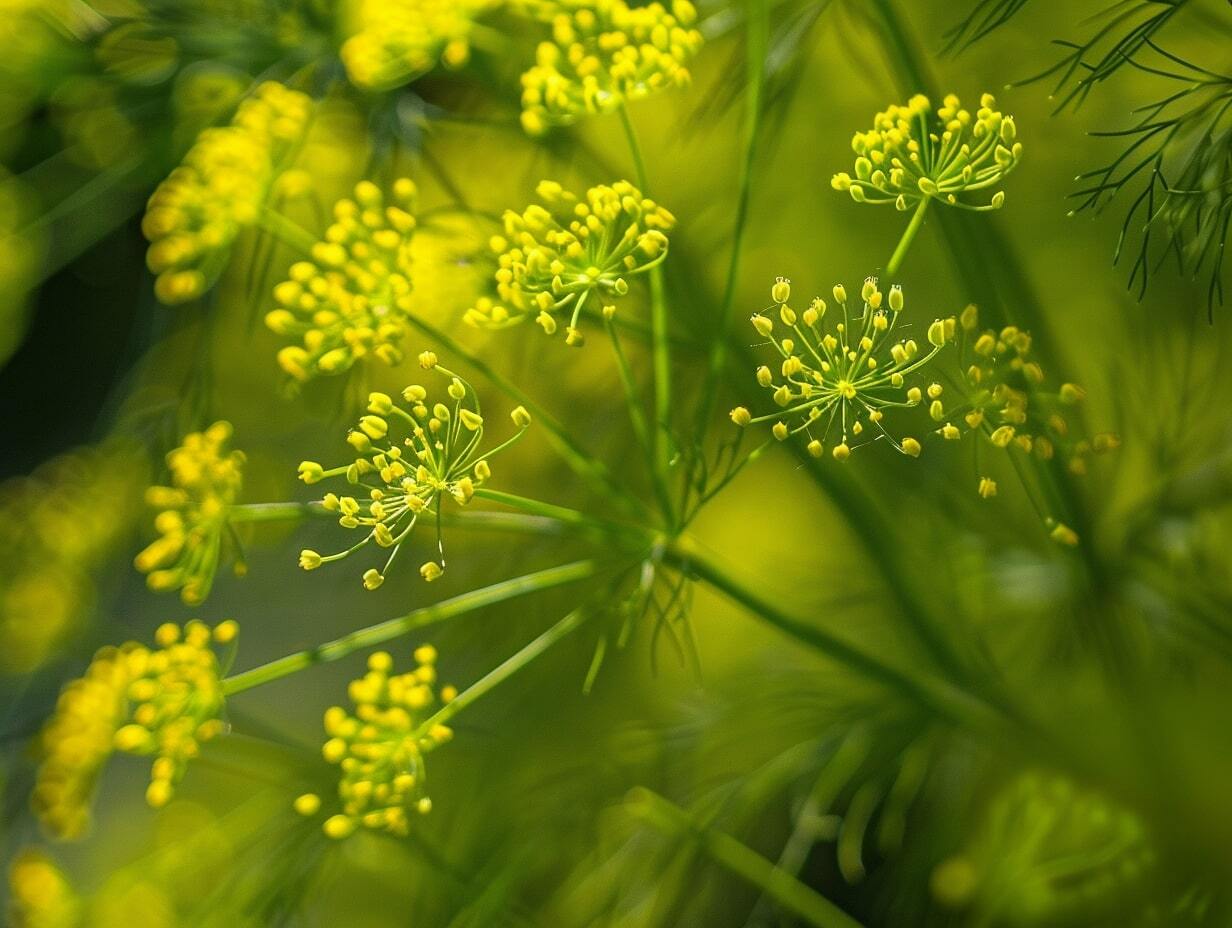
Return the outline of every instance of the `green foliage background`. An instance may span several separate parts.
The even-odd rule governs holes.
[[[850,165],[849,137],[877,111],[916,92],[997,93],[1027,149],[998,214],[931,216],[899,276],[910,305],[932,319],[978,303],[985,318],[1029,327],[1050,378],[1084,385],[1087,427],[1118,432],[1123,445],[1077,484],[1082,542],[1074,551],[1054,545],[1009,465],[998,465],[999,497],[980,501],[969,447],[932,447],[916,462],[884,454],[810,466],[780,446],[750,466],[702,515],[691,534],[763,601],[893,663],[952,684],[911,628],[922,614],[964,664],[1005,701],[987,724],[946,718],[786,636],[702,582],[689,613],[700,672],[646,622],[606,660],[591,692],[581,689],[600,629],[588,626],[457,720],[455,741],[430,757],[431,812],[405,841],[363,833],[335,844],[290,809],[301,791],[329,792],[334,770],[320,760],[320,714],[363,669],[363,653],[254,689],[228,703],[233,734],[210,745],[161,813],[143,806],[144,764],[118,757],[103,779],[93,837],[54,852],[80,893],[101,898],[97,925],[539,925],[718,926],[808,924],[806,917],[724,862],[708,836],[729,834],[865,925],[1228,925],[1232,846],[1232,643],[1229,500],[1232,489],[1228,318],[1217,304],[1208,322],[1206,285],[1162,268],[1140,301],[1110,259],[1126,205],[1068,217],[1075,175],[1111,160],[1121,143],[1088,132],[1126,126],[1131,110],[1168,92],[1158,76],[1123,68],[1074,108],[1055,113],[1047,82],[1001,90],[1056,60],[1047,39],[1087,34],[1081,20],[1102,5],[1032,1],[1006,25],[957,55],[940,52],[961,5],[938,0],[771,3],[765,111],[759,113],[731,345],[745,373],[725,383],[714,429],[729,428],[721,410],[754,397],[746,314],[761,309],[776,274],[804,295],[876,274],[902,232],[903,215],[859,206],[829,188],[829,175]],[[249,296],[247,241],[212,298],[178,309],[154,303],[137,219],[143,199],[183,149],[152,131],[135,168],[51,226],[50,276],[36,293],[26,336],[0,373],[1,469],[19,476],[55,454],[119,433],[139,437],[155,462],[185,429],[228,417],[249,460],[243,500],[310,499],[293,475],[299,459],[334,460],[366,389],[399,390],[414,362],[358,385],[316,384],[296,401],[282,399],[273,337]],[[101,571],[98,601],[51,661],[33,673],[3,676],[5,857],[41,839],[24,806],[32,769],[27,740],[99,644],[148,636],[161,621],[239,619],[243,669],[461,592],[579,556],[579,541],[451,527],[451,571],[429,589],[408,569],[368,594],[351,564],[306,575],[294,563],[300,547],[331,546],[328,523],[261,527],[248,536],[249,576],[223,576],[201,608],[149,593],[127,561],[150,530],[143,519]],[[727,277],[745,130],[746,7],[703,6],[708,42],[694,67],[694,87],[632,105],[655,195],[680,218],[666,270],[684,405],[700,376]],[[417,82],[400,97],[402,111],[447,114],[416,126],[396,165],[420,183],[426,208],[463,200],[480,213],[522,206],[543,176],[582,187],[632,173],[618,117],[594,117],[539,144],[516,127],[516,80],[535,38],[509,29],[505,51]],[[485,274],[470,261],[484,240],[463,214],[424,230],[418,310],[539,398],[618,474],[633,472],[637,454],[605,345],[570,352],[528,327],[492,337],[460,326]],[[471,683],[568,611],[578,595],[568,588],[476,612],[393,646],[400,659],[423,639],[437,645],[444,680]],[[584,510],[603,507],[534,434],[500,460],[500,488]],[[1230,65],[1227,4],[1194,0],[1159,39],[1173,53],[1217,71]],[[46,158],[53,131],[38,114],[7,160],[53,213],[91,174]],[[341,107],[318,185],[326,204],[364,175],[378,130]],[[651,789],[694,816],[688,829],[657,816],[637,788]],[[274,282],[287,260],[275,251],[266,269]]]

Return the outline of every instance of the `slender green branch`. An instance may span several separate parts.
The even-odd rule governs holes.
[[[752,0],[747,16],[746,73],[748,84],[745,96],[745,119],[742,158],[739,169],[737,201],[730,256],[718,324],[711,347],[707,374],[701,395],[696,429],[698,435],[705,435],[717,396],[717,386],[726,362],[744,237],[750,208],[753,167],[762,111],[765,63],[769,40],[769,24],[766,0]]]
[[[565,585],[593,576],[601,568],[594,560],[581,560],[503,581],[411,612],[405,615],[370,626],[314,648],[298,652],[232,676],[223,681],[224,693],[229,696],[284,677],[313,665],[340,659],[358,650],[374,646],[427,626],[440,623],[480,609],[524,595]]]
[[[414,734],[414,738],[422,738],[437,726],[446,724],[457,714],[532,663],[546,651],[580,627],[592,613],[587,608],[581,607],[574,610],[515,654],[506,660],[458,695],[421,724]]]
[[[897,274],[916,235],[922,226],[927,211],[932,198],[924,195],[917,207],[894,252],[885,269],[885,273],[888,278],[892,278]]]
[[[336,514],[329,512],[318,502],[278,502],[270,503],[236,504],[228,509],[227,520],[233,524],[278,521],[288,521],[306,518],[336,518]]]
[[[274,209],[267,207],[260,212],[259,226],[272,236],[305,256],[310,256],[316,243],[316,238],[297,223]]]
[[[704,826],[686,811],[648,789],[638,788],[629,793],[628,808],[637,816],[665,834],[691,837],[716,863],[762,890],[764,894],[817,928],[861,928],[860,924],[828,900],[794,877],[731,836]]]
[[[651,302],[652,348],[655,395],[654,400],[655,437],[654,444],[656,477],[666,483],[671,457],[670,425],[672,392],[670,338],[666,297],[662,266],[657,265],[648,272]],[[632,157],[639,187],[644,195],[650,195],[645,165],[636,133],[626,106],[621,106],[619,112]],[[667,516],[670,523],[675,518],[670,510]]]

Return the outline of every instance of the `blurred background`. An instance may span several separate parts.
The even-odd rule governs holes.
[[[1118,434],[1121,446],[1072,483],[1073,549],[1051,541],[1032,489],[1008,461],[974,464],[968,447],[936,446],[915,462],[884,454],[811,464],[779,445],[748,468],[702,512],[691,534],[766,602],[885,659],[950,680],[912,630],[921,618],[994,684],[1014,725],[964,726],[798,643],[699,582],[688,614],[697,667],[647,622],[608,655],[589,693],[582,689],[602,629],[585,628],[455,720],[455,740],[429,759],[430,812],[405,840],[366,832],[335,843],[290,808],[302,791],[331,792],[337,770],[321,760],[321,714],[365,667],[362,652],[244,693],[228,701],[229,734],[206,747],[166,809],[145,807],[146,763],[116,756],[100,782],[93,833],[80,844],[49,843],[27,810],[39,727],[101,644],[148,639],[162,621],[238,619],[241,670],[459,593],[578,557],[585,540],[506,535],[460,521],[449,528],[450,572],[430,588],[408,569],[368,593],[352,561],[307,575],[295,565],[299,549],[340,547],[329,522],[243,526],[247,576],[223,568],[201,607],[148,591],[131,557],[155,536],[142,496],[183,434],[226,418],[247,458],[243,502],[313,499],[294,476],[299,460],[339,461],[368,389],[395,391],[420,378],[413,355],[435,345],[413,332],[404,365],[319,381],[289,397],[274,355],[283,342],[260,322],[293,253],[251,230],[240,237],[215,288],[180,307],[156,302],[140,223],[146,200],[204,127],[224,122],[256,79],[287,79],[321,59],[306,90],[321,101],[298,164],[311,174],[311,195],[287,209],[308,228],[362,177],[414,177],[427,219],[415,237],[415,313],[465,344],[547,407],[637,493],[648,493],[606,346],[570,351],[530,326],[490,335],[460,321],[487,285],[489,216],[526,205],[543,177],[580,189],[633,173],[618,116],[596,116],[535,141],[518,127],[519,78],[547,27],[493,5],[467,64],[379,94],[349,86],[336,56],[349,18],[328,2],[2,2],[0,80],[0,711],[3,859],[49,855],[76,907],[44,921],[8,886],[14,925],[701,926],[852,924],[790,905],[743,851],[863,925],[1230,925],[1232,734],[1231,430],[1228,310],[1211,287],[1224,271],[1152,255],[1146,292],[1128,286],[1143,216],[1129,220],[1127,253],[1112,259],[1139,185],[1074,216],[1081,175],[1115,161],[1134,138],[1098,136],[1132,126],[1145,106],[1180,91],[1230,96],[1232,9],[1222,0],[1134,2],[827,0],[702,4],[692,86],[631,104],[654,196],[678,216],[666,272],[685,424],[725,296],[746,132],[755,133],[731,353],[713,434],[729,428],[723,409],[758,400],[747,314],[764,308],[776,274],[803,296],[879,273],[906,224],[899,212],[859,205],[829,187],[832,173],[851,169],[850,135],[914,93],[996,94],[1026,149],[997,214],[931,215],[899,275],[909,307],[928,320],[977,304],[985,322],[1028,327],[1049,380],[1083,385],[1082,428]],[[439,648],[442,680],[470,684],[571,609],[579,592],[566,588],[482,610],[391,645],[400,663],[424,640]],[[498,488],[590,512],[606,509],[533,432],[495,467]],[[1216,218],[1210,255],[1221,255],[1232,204],[1232,121],[1218,109],[1210,133],[1177,141],[1207,151],[1204,204]],[[762,108],[748,115],[749,17],[767,16]],[[1110,29],[1059,93],[1060,74],[1021,85],[1104,28]],[[971,12],[1008,20],[970,44],[951,32]],[[514,404],[476,378],[484,403],[505,413]],[[974,492],[989,467],[1002,490],[990,501]],[[667,798],[686,818],[666,818],[640,788]],[[1099,75],[1068,105],[1065,91],[1090,72]],[[650,356],[634,339],[632,363],[645,376]],[[628,313],[644,319],[644,291],[635,287]]]

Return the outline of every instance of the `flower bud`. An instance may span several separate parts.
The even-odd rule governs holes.
[[[741,405],[731,410],[730,417],[734,424],[742,428],[748,426],[751,421],[751,416],[749,410]]]
[[[772,298],[775,303],[784,304],[790,299],[790,281],[783,277],[778,277],[772,288]]]

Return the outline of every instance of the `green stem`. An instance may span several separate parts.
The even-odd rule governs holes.
[[[515,654],[506,660],[458,695],[422,723],[413,736],[417,739],[425,736],[437,726],[446,724],[457,714],[532,663],[546,651],[580,627],[591,614],[587,608],[579,608],[574,610]]]
[[[888,278],[893,278],[897,273],[915,237],[922,225],[932,197],[923,196],[885,269],[885,273]]]
[[[762,890],[764,894],[817,928],[861,928],[860,924],[828,900],[794,877],[731,836],[704,826],[686,811],[648,789],[638,788],[629,793],[629,809],[660,831],[673,835],[690,837],[719,865]]]
[[[317,241],[314,236],[298,224],[272,208],[266,207],[261,212],[258,225],[275,238],[306,256],[310,256]]]
[[[405,615],[361,629],[320,646],[295,653],[230,677],[223,681],[224,694],[229,696],[284,677],[316,664],[338,660],[358,650],[374,646],[427,626],[440,623],[480,609],[524,595],[565,585],[593,576],[600,568],[594,560],[581,560],[503,581],[411,612]]]
[[[658,479],[666,483],[671,454],[670,426],[671,412],[671,360],[669,327],[662,264],[652,268],[649,272],[654,383],[654,417],[656,425],[654,439],[654,461]],[[621,106],[619,112],[632,157],[639,188],[644,196],[650,196],[646,170],[636,132],[626,107]],[[670,510],[668,515],[669,523],[675,518]]]
[[[717,396],[717,385],[726,362],[743,242],[751,199],[752,171],[761,119],[765,61],[769,33],[768,13],[765,0],[753,0],[748,15],[748,28],[746,52],[746,72],[749,85],[745,97],[746,110],[745,115],[743,156],[739,170],[737,203],[729,263],[716,335],[711,347],[707,377],[703,388],[696,427],[698,436],[705,435]]]
[[[272,503],[237,504],[228,509],[227,520],[233,524],[293,520],[312,517],[332,518],[336,515],[327,510],[318,502],[280,502]]]

